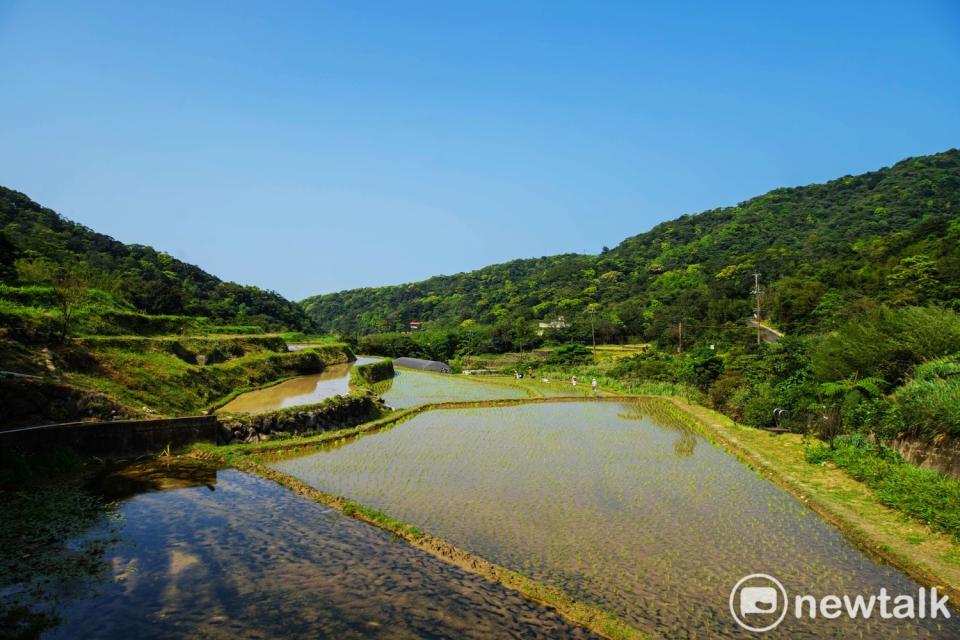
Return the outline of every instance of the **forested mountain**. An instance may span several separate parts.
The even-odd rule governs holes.
[[[140,312],[151,314],[170,314],[207,317],[218,323],[254,324],[266,327],[309,330],[313,324],[300,307],[273,292],[223,281],[195,266],[181,261],[147,246],[125,244],[66,219],[57,213],[41,206],[19,192],[0,187],[0,284],[31,284],[28,274],[42,272],[45,265],[56,268],[72,265],[82,268],[93,286],[107,291]]]
[[[751,313],[754,272],[760,272],[764,319],[792,333],[834,326],[858,311],[875,305],[940,304],[956,308],[960,297],[960,151],[953,150],[904,160],[891,167],[857,176],[847,176],[822,184],[775,190],[732,207],[716,209],[663,223],[598,255],[566,255],[514,261],[452,276],[441,276],[406,285],[351,290],[308,298],[302,304],[323,329],[365,334],[402,328],[411,320],[422,320],[432,327],[454,326],[466,320],[505,327],[562,316],[569,322],[583,324],[591,312],[603,340],[668,338],[681,320],[691,335],[742,325]]]

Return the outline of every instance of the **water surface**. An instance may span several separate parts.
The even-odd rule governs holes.
[[[609,609],[637,628],[668,638],[746,637],[727,610],[730,590],[741,577],[760,571],[777,576],[790,594],[871,594],[884,587],[891,593],[916,594],[918,585],[897,570],[874,561],[847,541],[840,532],[790,496],[693,431],[661,424],[642,414],[639,405],[610,402],[569,402],[496,408],[432,411],[392,428],[314,454],[275,461],[272,465],[322,490],[347,497],[390,514],[490,560],[567,591],[573,597]],[[960,637],[957,617],[947,622],[787,620],[768,637],[817,638]]]
[[[239,413],[257,413],[290,407],[317,403],[336,395],[346,395],[349,391],[349,371],[354,366],[378,361],[382,358],[368,357],[359,357],[354,362],[327,366],[322,373],[293,378],[276,385],[241,394],[222,407],[221,411]]]
[[[105,579],[90,582],[61,596],[56,610],[63,622],[45,633],[44,638],[95,638],[125,640],[132,638],[589,638],[588,634],[551,612],[496,584],[460,570],[381,531],[297,495],[269,481],[234,470],[182,469],[151,465],[122,470],[98,489],[120,502],[115,542],[104,550]]]
[[[397,368],[397,374],[392,380],[377,384],[377,389],[386,404],[395,408],[404,408],[426,403],[432,403],[456,401],[472,401],[519,398],[528,396],[523,389],[511,385],[480,381],[454,374],[430,373]]]

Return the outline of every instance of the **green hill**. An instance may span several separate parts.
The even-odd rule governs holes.
[[[326,365],[353,358],[345,345],[333,344],[302,352],[288,352],[283,336],[265,332],[284,329],[310,333],[314,325],[302,308],[272,292],[222,281],[199,268],[145,246],[124,244],[66,219],[17,192],[0,187],[0,428],[81,419],[108,419],[126,416],[194,414],[242,389],[294,375],[321,372]]]
[[[940,304],[957,308],[960,289],[960,152],[954,149],[933,155],[907,159],[891,167],[857,176],[847,176],[822,184],[775,190],[737,205],[681,217],[626,240],[599,255],[565,255],[513,261],[470,272],[405,285],[351,290],[308,298],[301,304],[324,330],[363,334],[401,329],[411,320],[422,320],[431,328],[456,326],[465,320],[506,328],[562,316],[583,335],[591,312],[602,341],[668,339],[682,320],[690,337],[725,328],[742,330],[752,311],[751,295],[755,270],[761,274],[764,319],[783,330],[803,333],[833,326],[870,306]]]
[[[19,192],[0,187],[0,283],[7,286],[0,299],[42,309],[50,304],[49,278],[59,268],[75,266],[82,271],[91,288],[101,292],[98,325],[90,327],[90,332],[140,332],[135,315],[203,317],[212,325],[254,325],[268,329],[312,330],[313,324],[300,307],[273,292],[223,281],[195,266],[183,262],[147,246],[125,244],[66,219],[57,213],[41,206]],[[170,327],[158,327],[155,332],[165,332],[178,323],[170,321]],[[33,286],[24,292],[23,286]]]

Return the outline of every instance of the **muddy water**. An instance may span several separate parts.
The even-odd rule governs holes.
[[[574,597],[607,608],[637,627],[665,638],[747,637],[729,614],[729,592],[740,578],[759,571],[779,577],[789,594],[872,594],[884,587],[892,594],[916,594],[917,584],[896,570],[877,563],[849,543],[841,533],[773,484],[760,477],[695,432],[658,424],[633,404],[575,402],[496,408],[436,411],[423,414],[392,429],[306,456],[271,463],[318,488],[375,507],[488,559],[565,590]],[[933,621],[795,619],[791,614],[768,638],[960,638],[960,619]]]
[[[457,401],[473,401],[499,399],[521,398],[527,395],[522,389],[511,386],[477,381],[454,374],[427,373],[398,368],[397,374],[392,380],[377,385],[377,389],[384,401],[390,406],[396,408],[404,408],[426,403]]]
[[[355,362],[328,366],[322,373],[294,378],[273,386],[248,392],[240,395],[222,407],[220,411],[242,413],[257,413],[289,407],[316,403],[336,395],[343,395],[349,393],[349,372],[352,366],[378,361],[381,358],[365,357],[358,357]]]
[[[498,585],[462,571],[393,538],[385,532],[349,518],[259,478],[233,470],[186,469],[151,465],[122,471],[100,486],[107,495],[120,500],[116,542],[106,547],[103,557],[108,575],[60,599],[56,611],[63,622],[45,633],[44,638],[383,638],[587,638],[587,633]]]

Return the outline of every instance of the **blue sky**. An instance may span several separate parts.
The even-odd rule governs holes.
[[[0,2],[0,182],[92,228],[127,242],[149,244],[227,279],[273,289],[293,299],[346,288],[405,282],[521,257],[600,250],[675,216],[738,202],[776,187],[810,183],[890,165],[900,159],[960,146],[960,2],[649,3],[635,2],[242,3],[212,2],[100,3]]]

